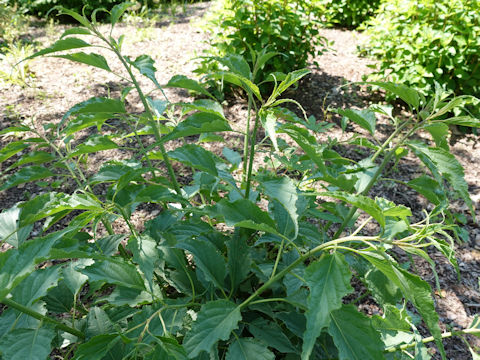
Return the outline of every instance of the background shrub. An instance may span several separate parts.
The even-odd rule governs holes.
[[[313,57],[321,53],[327,45],[326,39],[319,35],[318,28],[319,23],[313,13],[314,7],[311,2],[299,1],[263,0],[259,1],[230,1],[226,0],[217,3],[208,22],[207,31],[211,33],[210,47],[197,72],[204,74],[208,74],[219,69],[218,63],[212,61],[211,56],[223,57],[227,54],[235,54],[244,57],[251,66],[253,64],[252,51],[259,52],[268,46],[268,51],[281,53],[281,56],[275,56],[265,64],[263,70],[258,72],[256,81],[260,82],[265,79],[263,74],[276,73],[286,73],[306,66],[309,56]]]
[[[369,41],[364,50],[381,61],[373,79],[384,79],[388,76],[391,80],[415,87],[425,94],[434,90],[434,83],[438,82],[445,89],[457,94],[480,95],[480,72],[478,67],[480,50],[480,6],[478,0],[387,0],[382,4],[377,17],[370,20],[366,31],[369,37]]]
[[[328,26],[339,26],[349,28],[355,28],[371,17],[378,8],[380,4],[381,0],[321,0],[319,4],[319,9],[323,15],[323,19]]]

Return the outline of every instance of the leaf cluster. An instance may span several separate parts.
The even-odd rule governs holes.
[[[318,11],[323,22],[328,26],[345,27],[345,28],[354,29],[358,27],[372,16],[376,12],[382,0],[320,0],[318,3]]]

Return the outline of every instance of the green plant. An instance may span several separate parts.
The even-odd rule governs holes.
[[[356,28],[371,17],[379,7],[381,0],[320,0],[318,6],[323,21],[329,26],[339,26],[349,28]]]
[[[383,2],[377,16],[369,21],[366,30],[369,39],[365,46],[364,51],[380,60],[377,70],[370,79],[375,80],[389,78],[395,82],[400,82],[416,88],[424,94],[435,92],[434,82],[438,82],[446,90],[458,94],[480,95],[480,72],[478,68],[480,52],[480,3],[476,0],[435,1],[431,0],[412,1],[388,0]]]
[[[299,1],[267,0],[257,1],[231,1],[225,0],[217,3],[214,13],[211,15],[207,30],[210,34],[209,48],[196,73],[207,75],[225,68],[225,64],[218,60],[226,55],[236,54],[246,59],[252,69],[255,62],[255,54],[268,49],[269,53],[277,55],[271,61],[265,62],[256,74],[255,83],[260,84],[265,81],[273,83],[272,73],[276,76],[276,80],[282,80],[286,73],[296,69],[305,67],[310,56],[314,57],[322,52],[327,45],[326,39],[318,34],[318,23],[312,13],[313,6],[309,2]],[[271,87],[261,87],[261,90],[271,91]]]
[[[472,207],[461,167],[442,141],[432,146],[409,138],[421,129],[448,129],[447,123],[480,126],[480,121],[466,117],[442,119],[442,115],[465,103],[476,101],[471,97],[448,99],[440,88],[430,101],[406,86],[383,83],[375,83],[398,96],[411,106],[412,116],[406,119],[393,118],[386,107],[375,106],[368,110],[336,110],[374,137],[355,135],[344,143],[362,147],[372,153],[359,162],[344,157],[334,150],[338,142],[319,143],[315,135],[333,125],[298,116],[280,105],[295,101],[279,97],[309,71],[296,70],[277,83],[269,97],[263,99],[257,85],[247,79],[253,69],[237,54],[225,59],[230,73],[224,80],[244,88],[249,106],[243,153],[224,147],[221,156],[200,147],[198,136],[232,131],[221,107],[198,81],[175,75],[166,85],[200,92],[207,98],[178,104],[147,96],[139,85],[137,72],[151,80],[156,90],[163,92],[155,77],[154,61],[146,54],[133,59],[121,54],[122,40],[101,34],[96,25],[77,13],[62,8],[62,12],[73,17],[83,26],[67,30],[55,44],[31,56],[57,56],[111,71],[104,56],[79,51],[65,55],[62,51],[95,47],[73,35],[93,36],[116,55],[131,82],[119,99],[95,97],[71,107],[59,124],[21,124],[0,131],[3,136],[24,135],[0,150],[0,161],[6,164],[1,191],[23,184],[48,180],[75,181],[72,192],[46,192],[0,213],[0,239],[12,248],[0,254],[0,302],[7,306],[0,317],[0,355],[4,358],[47,358],[52,348],[73,359],[294,359],[356,359],[409,358],[411,352],[428,359],[424,343],[435,341],[444,359],[443,337],[480,333],[478,317],[469,329],[441,334],[429,284],[403,268],[390,253],[395,246],[434,264],[424,249],[434,245],[457,268],[449,232],[453,226],[441,223],[451,193],[455,192]],[[377,181],[385,181],[384,169],[408,151],[415,153],[431,172],[406,183],[437,206],[417,222],[412,222],[410,209],[383,198],[367,196]],[[352,293],[352,279],[363,281],[384,314],[368,317],[357,310],[356,301],[344,297]],[[87,171],[88,157],[107,149],[131,151],[131,160],[107,161],[92,175]],[[146,223],[142,233],[131,222],[134,211],[144,203],[158,204],[161,213]],[[375,112],[389,116],[395,130],[387,140],[377,141]],[[406,307],[408,301],[417,309],[433,335],[422,339]],[[124,97],[135,89],[145,109],[140,115],[126,112]],[[128,7],[128,3],[111,9],[112,27]],[[263,168],[255,169],[254,159],[263,153],[268,160]],[[94,133],[79,143],[74,136],[86,128]],[[127,230],[115,233],[111,222],[122,220]],[[191,169],[191,178],[182,179],[174,168]],[[184,144],[167,152],[165,143],[178,140]],[[377,223],[377,233],[364,234],[366,225]],[[36,222],[42,224],[43,234],[31,234]],[[52,225],[67,217],[63,227],[54,232]],[[111,119],[123,120],[111,133]],[[262,127],[267,137],[257,142]],[[256,55],[254,69],[264,56]]]
[[[21,60],[26,58],[34,53],[34,47],[30,44],[22,44],[21,42],[12,43],[3,49],[3,53],[0,53],[0,82],[12,83],[24,86],[28,80],[34,77],[34,75],[30,70],[28,61],[21,62]]]
[[[27,33],[28,23],[28,19],[23,13],[18,10],[17,6],[11,6],[8,4],[8,0],[0,0],[0,52],[2,52],[2,42],[6,44],[10,44],[18,40],[21,34]]]

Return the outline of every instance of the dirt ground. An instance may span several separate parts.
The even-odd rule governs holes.
[[[118,77],[90,67],[55,58],[41,58],[30,61],[29,66],[32,77],[27,81],[28,87],[0,82],[0,130],[9,126],[19,119],[33,119],[38,124],[57,122],[70,107],[93,96],[119,96],[123,82]],[[358,56],[355,49],[363,36],[357,32],[324,28],[320,33],[329,40],[334,41],[333,49],[318,58],[319,68],[311,67],[312,72],[300,85],[294,96],[305,108],[308,115],[314,115],[318,120],[326,118],[326,107],[366,107],[369,103],[378,101],[379,97],[345,84],[361,80],[371,70],[368,66],[372,61]],[[158,81],[163,85],[176,73],[191,76],[195,66],[192,58],[200,54],[205,47],[206,35],[202,32],[198,20],[208,7],[205,2],[188,7],[186,14],[180,13],[176,19],[164,18],[152,27],[142,28],[137,24],[120,24],[113,35],[126,34],[124,53],[134,58],[141,54],[150,54],[156,62]],[[480,228],[462,204],[458,202],[456,210],[465,214],[467,218],[465,228],[469,234],[469,241],[458,245],[456,251],[462,278],[458,281],[454,270],[438,252],[430,251],[432,258],[437,261],[437,269],[440,279],[441,291],[435,291],[435,299],[443,330],[447,330],[468,327],[474,317],[480,310]],[[480,142],[472,135],[460,139],[452,147],[452,151],[465,168],[465,177],[475,204],[480,210]],[[418,214],[426,204],[416,193],[401,185],[393,187],[380,184],[373,190],[376,194],[410,207]],[[17,202],[46,190],[30,185],[25,185],[0,193],[0,210],[8,208]],[[30,26],[27,37],[43,46],[52,43],[66,27],[65,25],[41,26]],[[471,355],[460,339],[446,339],[445,343],[449,359],[471,359]],[[229,119],[240,122],[245,118],[246,104],[238,99],[226,102],[225,113]],[[399,165],[399,177],[407,179],[413,175],[418,164],[413,158],[408,158]],[[414,267],[418,273],[434,287],[435,279],[426,261],[416,260]],[[185,92],[166,88],[166,96],[173,102],[191,100]],[[141,110],[139,99],[129,95],[127,99],[131,111]],[[108,158],[117,158],[128,155],[105,151],[102,156]],[[105,53],[113,70],[120,70],[120,65]],[[328,136],[341,138],[346,135],[339,130],[332,130]],[[468,339],[474,346],[480,346],[479,340],[472,337]],[[0,146],[4,146],[9,140],[0,137]],[[142,85],[150,87],[147,79],[142,79]],[[367,300],[364,311],[369,312]],[[478,210],[476,219],[480,219]],[[90,169],[95,172],[95,165]]]

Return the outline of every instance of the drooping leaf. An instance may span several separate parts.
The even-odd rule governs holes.
[[[77,104],[68,110],[66,114],[63,116],[59,126],[62,126],[66,119],[73,115],[88,114],[95,114],[96,116],[100,116],[100,114],[107,114],[109,115],[126,113],[125,105],[121,100],[117,99],[106,98],[98,97],[94,97],[87,100]]]
[[[389,82],[369,82],[366,84],[374,85],[382,88],[392,93],[403,100],[409,105],[418,110],[420,103],[420,97],[419,93],[415,90],[403,84],[397,84]]]
[[[7,144],[0,149],[0,163],[1,163],[18,153],[31,146],[28,142],[22,141],[15,141]]]
[[[193,325],[191,330],[187,333],[184,339],[183,345],[190,359],[193,359],[203,351],[209,353],[214,345],[220,340],[227,340],[233,330],[237,328],[238,322],[242,319],[240,311],[236,304],[227,300],[217,300],[208,302],[202,306]]]
[[[441,200],[445,199],[446,195],[442,190],[442,186],[436,181],[430,177],[426,175],[422,175],[419,177],[411,180],[406,184],[422,195],[428,200],[432,203],[436,205],[440,204]]]
[[[51,329],[44,327],[36,329],[15,329],[11,331],[6,335],[0,339],[0,352],[3,358],[11,360],[23,360],[27,359],[32,360],[43,360],[47,359],[51,351],[51,345],[52,341],[55,336],[55,332]]]
[[[442,120],[443,123],[447,124],[472,127],[479,128],[480,128],[480,119],[473,118],[468,116],[458,116],[460,117],[455,117],[449,118],[445,120]]]
[[[303,336],[303,340],[302,359],[307,360],[311,354],[317,338],[323,329],[329,325],[331,320],[330,316],[331,312],[341,307],[343,297],[353,291],[350,282],[351,275],[348,264],[340,253],[335,253],[331,255],[325,255],[319,260],[309,265],[305,271],[305,279],[310,289],[310,293],[307,300],[308,309],[305,314],[307,321],[306,326],[306,330]]]
[[[372,291],[372,295],[379,304],[395,304],[402,299],[402,295],[399,288],[384,275],[380,270],[372,269],[366,274],[365,279],[369,289]]]
[[[180,162],[188,166],[190,166],[206,172],[212,175],[217,176],[218,174],[216,166],[217,158],[214,154],[207,150],[197,145],[192,144],[188,144],[171,151],[168,153],[171,158]]]
[[[155,76],[156,70],[155,65],[154,67],[155,61],[148,55],[140,55],[133,61],[126,57],[125,58],[129,64],[135,67],[141,74],[145,76],[153,82],[157,88],[161,88],[161,87],[157,80]]]
[[[92,46],[83,40],[72,37],[67,38],[58,40],[53,44],[49,47],[44,49],[37,52],[31,56],[28,57],[24,60],[32,59],[36,57],[49,54],[66,50],[81,48]]]
[[[214,132],[232,131],[232,129],[226,120],[214,114],[199,112],[201,113],[196,113],[188,117],[177,125],[170,133],[162,137],[161,141],[164,142],[171,140],[188,136]]]
[[[11,208],[3,211],[0,215],[0,242],[5,241],[14,247],[17,248],[27,239],[30,233],[33,228],[33,224],[22,226],[20,224],[21,212],[22,210],[16,206]]]
[[[253,359],[260,360],[275,360],[275,354],[269,350],[265,344],[253,338],[238,338],[230,345],[228,351],[226,355],[226,360],[249,360]]]
[[[111,70],[105,58],[101,55],[93,53],[88,54],[83,52],[77,52],[77,53],[62,55],[55,55],[54,57],[67,59],[76,62],[81,63],[92,66],[111,72]]]
[[[332,336],[339,353],[340,360],[382,360],[385,358],[383,352],[384,347],[379,334],[373,327],[370,319],[361,313],[352,305],[343,305],[340,309],[333,311],[330,315],[331,321],[327,332]]]
[[[190,103],[182,103],[184,110],[196,110],[205,113],[209,113],[217,116],[223,119],[225,119],[223,108],[218,102],[213,100],[207,99],[200,99]]]
[[[83,143],[77,146],[75,151],[68,155],[72,157],[90,153],[96,152],[118,148],[118,145],[109,138],[109,136],[93,136]]]
[[[376,126],[376,120],[375,113],[369,110],[343,109],[336,109],[336,112],[352,121],[361,127],[366,130],[372,135],[374,135]],[[344,121],[342,118],[342,128],[344,123]]]
[[[60,37],[60,39],[62,39],[67,36],[72,35],[91,35],[92,33],[87,29],[79,27],[74,27],[66,30],[63,33]]]
[[[174,87],[181,88],[198,92],[199,93],[208,96],[213,99],[215,99],[213,95],[208,92],[200,83],[183,75],[174,75],[168,82],[165,86],[168,87]]]
[[[212,282],[217,288],[222,289],[224,288],[224,281],[226,274],[226,270],[225,261],[223,257],[212,243],[207,241],[200,241],[196,239],[187,239],[177,244],[177,247],[188,251],[193,255],[193,259],[197,267],[197,269],[201,271],[205,277],[207,281]]]
[[[7,179],[0,187],[0,191],[6,190],[12,187],[22,184],[51,177],[55,175],[55,174],[45,167],[41,166],[34,165],[32,166],[24,167],[16,172]]]
[[[81,260],[74,262],[73,261],[63,268],[62,269],[62,273],[65,284],[73,294],[77,294],[80,290],[82,286],[89,278],[75,269],[75,266],[88,261],[92,261],[89,259],[84,262]]]
[[[120,337],[116,334],[103,334],[94,337],[79,346],[75,353],[73,360],[102,360],[107,353],[120,341]]]
[[[118,261],[97,261],[93,264],[81,270],[81,272],[88,277],[90,281],[103,281],[109,283],[141,290],[145,290],[144,282],[134,266],[130,264]]]
[[[430,124],[424,127],[432,136],[434,140],[437,147],[442,148],[448,151],[449,148],[447,140],[449,132],[449,126],[443,123],[433,123],[435,124]]]

